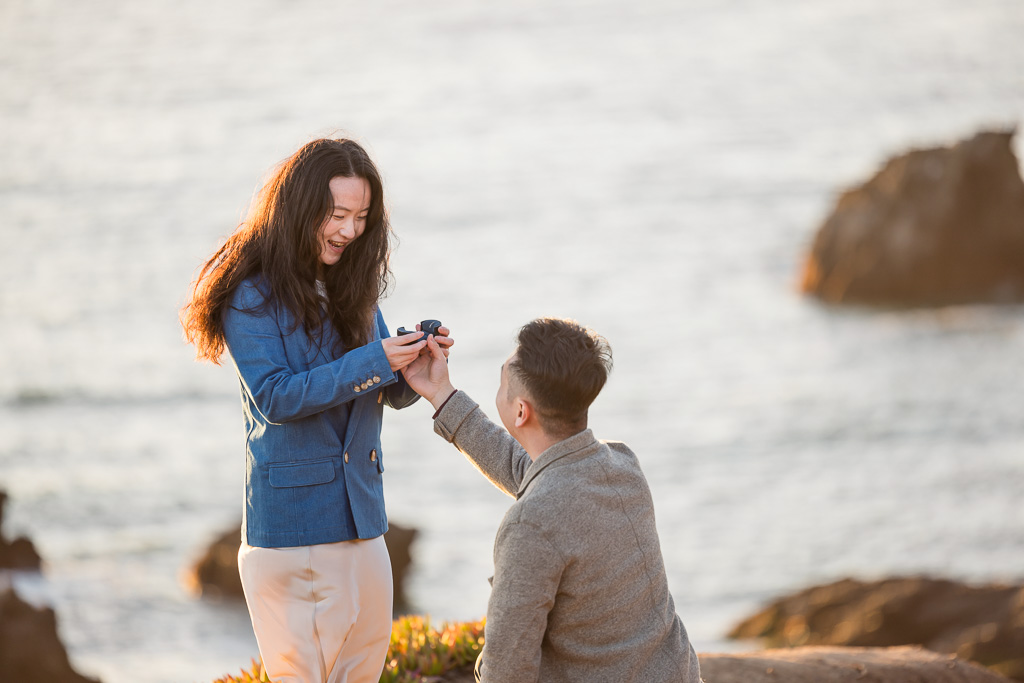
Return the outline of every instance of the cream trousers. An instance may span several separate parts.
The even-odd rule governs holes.
[[[361,540],[287,548],[262,548],[241,544],[238,560],[243,589],[264,666],[270,679],[276,683],[377,683],[386,658],[391,630],[393,597],[392,569],[383,536],[370,540]]]

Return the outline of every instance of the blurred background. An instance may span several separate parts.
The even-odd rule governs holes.
[[[435,316],[454,330],[453,377],[492,414],[498,373],[519,326],[538,315],[573,316],[608,336],[616,368],[590,419],[598,437],[624,440],[638,453],[651,483],[670,581],[679,611],[699,652],[735,649],[723,636],[732,624],[769,599],[820,581],[919,573],[972,581],[1024,579],[1024,308],[976,306],[910,311],[824,308],[795,289],[805,252],[840,190],[869,178],[886,158],[912,146],[947,144],[984,128],[1021,125],[1024,109],[1024,7],[1020,0],[773,0],[526,0],[515,3],[376,1],[6,0],[0,7],[0,482],[10,495],[4,531],[31,536],[44,559],[44,572],[14,577],[20,594],[55,610],[75,667],[108,683],[206,681],[245,666],[257,653],[244,605],[194,599],[180,576],[211,539],[240,520],[244,458],[237,383],[231,370],[194,362],[176,318],[197,268],[236,226],[266,171],[312,137],[344,133],[363,141],[381,167],[399,242],[393,260],[396,285],[382,307],[392,330]],[[494,532],[509,502],[433,432],[425,403],[385,417],[386,493],[390,519],[419,528],[407,590],[414,609],[438,620],[479,618],[485,613]]]

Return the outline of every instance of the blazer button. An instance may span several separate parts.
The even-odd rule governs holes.
[[[370,460],[371,462],[375,462],[377,460],[377,456],[376,451],[374,448],[371,452],[370,456]]]
[[[365,390],[366,389],[369,387],[369,383],[367,382],[365,382],[361,384],[361,389]]]
[[[344,454],[344,462],[347,463],[349,462],[349,454],[350,453],[346,452]]]
[[[381,380],[379,376],[374,376],[372,381],[373,381],[374,384],[376,384],[380,383]]]
[[[353,391],[357,393],[358,393],[362,390],[361,389],[359,385],[355,385],[353,388]]]

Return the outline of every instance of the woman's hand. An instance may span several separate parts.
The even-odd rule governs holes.
[[[385,338],[381,340],[384,351],[392,371],[396,372],[403,369],[415,360],[426,346],[426,340],[421,338],[416,340],[414,335],[401,335],[399,336]]]

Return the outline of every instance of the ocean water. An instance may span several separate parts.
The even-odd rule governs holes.
[[[197,267],[237,224],[265,171],[311,137],[344,131],[367,144],[383,172],[399,243],[393,258],[396,285],[382,307],[392,328],[436,316],[453,329],[452,377],[491,413],[500,368],[519,326],[537,315],[571,315],[609,337],[616,368],[590,419],[599,437],[627,441],[640,456],[653,490],[671,589],[698,651],[737,649],[723,633],[762,602],[820,581],[922,573],[980,582],[1024,579],[1024,308],[979,306],[905,312],[823,308],[795,291],[803,255],[840,189],[866,179],[889,156],[912,146],[946,144],[983,128],[1020,126],[1024,112],[1024,6],[1017,0],[939,1],[563,0],[506,4],[256,0],[252,2],[7,0],[0,9],[0,485],[11,494],[4,531],[31,536],[45,559],[44,572],[14,576],[19,593],[57,610],[60,632],[78,669],[108,683],[206,681],[245,666],[257,652],[244,606],[192,598],[180,578],[207,542],[240,519],[243,454],[236,382],[230,370],[193,362],[176,317]],[[479,618],[486,610],[493,535],[509,502],[432,431],[426,404],[385,415],[386,494],[391,519],[420,529],[408,591],[415,607],[439,620]]]

